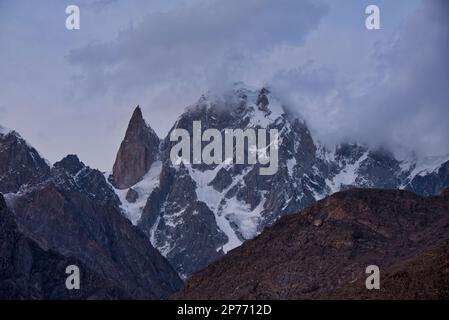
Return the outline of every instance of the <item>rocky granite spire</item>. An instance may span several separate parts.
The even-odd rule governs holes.
[[[148,171],[155,160],[157,155],[160,140],[152,128],[147,125],[143,118],[141,110],[139,106],[137,106],[130,120],[124,139],[121,144],[113,167],[113,172],[112,176],[114,185],[120,189],[125,189],[130,187],[141,180]]]

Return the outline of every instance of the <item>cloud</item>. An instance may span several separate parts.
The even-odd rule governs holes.
[[[377,33],[353,26],[349,29],[335,29],[335,20],[331,18],[323,28],[320,24],[328,12],[328,6],[322,3],[307,1],[230,0],[207,2],[200,1],[161,13],[150,14],[141,21],[121,31],[114,41],[93,43],[70,52],[67,60],[81,70],[78,80],[84,98],[88,99],[95,95],[109,93],[142,95],[143,91],[152,92],[144,97],[159,105],[171,105],[159,112],[154,111],[156,119],[168,110],[178,113],[204,91],[227,87],[229,83],[242,80],[252,85],[269,85],[293,108],[301,113],[308,122],[316,137],[331,147],[336,143],[351,140],[389,148],[397,154],[415,152],[422,156],[449,152],[448,93],[449,49],[448,45],[449,21],[445,15],[449,5],[445,0],[424,1],[412,15],[395,29],[392,24],[383,23],[387,30]]]
[[[140,104],[147,120],[162,137],[184,109],[207,90],[219,89],[230,82],[243,81],[254,87],[268,85],[305,117],[315,136],[330,146],[343,140],[359,140],[374,145],[385,145],[396,151],[402,149],[415,150],[422,155],[449,152],[448,113],[448,22],[449,2],[442,0],[376,0],[381,10],[382,31],[369,31],[364,28],[365,8],[369,0],[338,1],[330,0],[225,0],[136,0],[130,1],[112,0],[78,1],[81,11],[81,30],[72,33],[65,28],[65,6],[72,2],[51,0],[39,2],[0,0],[0,36],[2,43],[0,54],[0,105],[6,108],[0,112],[1,124],[18,130],[52,161],[56,161],[68,153],[77,153],[87,164],[104,169],[110,169],[134,105]]]
[[[350,78],[343,76],[338,67],[338,62],[330,66],[317,63],[309,63],[291,70],[279,72],[273,79],[273,86],[284,96],[288,97],[290,104],[299,108],[319,138],[330,146],[336,143],[349,140],[364,142],[374,147],[387,147],[401,157],[413,152],[421,156],[449,153],[449,89],[449,20],[447,16],[449,9],[449,2],[441,0],[423,2],[417,11],[401,26],[394,39],[388,38],[376,43],[370,58],[371,67],[367,66],[359,72],[351,72]]]
[[[96,0],[88,3],[87,6],[89,6],[93,9],[95,13],[99,13],[107,7],[111,5],[116,3],[119,0]]]
[[[326,12],[326,6],[310,1],[282,0],[274,2],[267,0],[230,0],[226,1],[198,1],[193,4],[168,11],[148,15],[143,21],[127,28],[120,33],[114,42],[96,42],[84,47],[70,52],[68,59],[71,64],[82,69],[77,79],[80,84],[91,92],[104,93],[110,91],[136,90],[144,87],[148,89],[171,83],[192,84],[204,88],[236,80],[244,71],[241,61],[249,61],[257,54],[286,44],[295,45],[302,45],[308,33],[317,27],[320,20]]]
[[[353,123],[358,123],[354,135],[362,137],[369,142],[386,145],[394,150],[406,149],[415,151],[421,155],[449,153],[449,127],[447,119],[449,119],[449,22],[447,15],[449,11],[449,2],[442,0],[424,1],[422,6],[403,27],[395,42],[378,53],[378,64],[384,80],[363,96],[355,100],[356,105],[352,107],[353,115],[351,119]]]

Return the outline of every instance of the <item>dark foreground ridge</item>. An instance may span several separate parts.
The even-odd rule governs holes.
[[[405,260],[397,263],[386,269],[382,277],[382,290],[378,290],[370,291],[366,290],[364,279],[360,279],[356,282],[352,284],[348,284],[331,295],[330,298],[335,299],[378,299],[382,300],[399,299],[413,300],[430,299],[436,299],[449,300],[449,244],[447,243],[437,248],[429,250]]]
[[[14,219],[14,215],[7,208],[3,196],[0,194],[0,294],[0,299],[77,299],[100,298],[126,298],[126,292],[84,265],[81,261],[72,257],[66,257],[52,250],[45,251],[33,240],[21,233]],[[81,290],[66,290],[65,285],[65,268],[70,265],[76,265],[83,271],[81,280],[83,284]]]
[[[15,132],[0,134],[0,191],[5,194],[0,197],[0,299],[103,299],[115,298],[132,299],[166,299],[181,287],[182,281],[166,259],[153,247],[145,234],[124,217],[119,207],[120,201],[102,173],[85,165],[74,155],[69,155],[51,167]],[[79,267],[81,275],[81,291],[73,292],[65,288],[66,267],[73,264]]]
[[[354,189],[335,194],[296,214],[284,217],[253,240],[248,241],[227,255],[191,277],[183,289],[174,295],[175,299],[381,299],[440,299],[449,297],[448,275],[449,265],[448,249],[449,229],[449,199],[447,190],[440,196],[420,196],[406,191],[366,189]],[[381,290],[369,290],[365,289],[366,267],[374,264],[380,267]]]

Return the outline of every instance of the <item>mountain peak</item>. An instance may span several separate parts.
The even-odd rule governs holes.
[[[35,149],[15,131],[11,130],[7,130],[2,127],[0,130],[0,192],[4,193],[13,192],[17,192],[20,188],[29,184],[41,181],[47,177],[50,171],[50,167],[46,160],[42,158],[36,149]]]
[[[187,107],[181,118],[185,115],[190,119],[193,115],[198,118],[204,116],[215,119],[218,116],[227,122],[231,118],[235,118],[228,124],[234,127],[253,127],[257,126],[265,128],[275,123],[277,119],[286,114],[295,118],[301,118],[300,115],[292,114],[286,109],[284,103],[266,87],[256,88],[245,85],[244,83],[239,82],[234,84],[225,90],[219,91],[209,91],[204,94],[193,104]]]
[[[68,155],[58,162],[54,164],[54,168],[62,168],[66,170],[69,173],[73,175],[77,173],[82,169],[85,167],[84,163],[80,161],[77,155]]]
[[[125,137],[120,146],[113,168],[112,180],[116,187],[120,189],[125,189],[130,187],[141,180],[143,176],[147,173],[156,158],[160,141],[157,135],[154,131],[145,121],[142,114],[141,108],[137,106],[132,115],[126,132]]]
[[[141,109],[139,105],[137,105],[133,112],[130,122],[141,120],[143,120],[143,117]]]
[[[127,130],[125,136],[126,140],[127,136],[135,134],[137,132],[141,129],[146,129],[147,125],[143,117],[143,115],[140,106],[138,105],[134,110],[130,119]]]

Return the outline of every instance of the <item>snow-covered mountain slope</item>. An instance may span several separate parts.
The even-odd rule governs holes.
[[[143,178],[132,187],[124,190],[118,189],[111,185],[114,189],[120,200],[121,204],[120,206],[123,211],[131,222],[136,225],[140,218],[142,213],[142,211],[146,204],[148,198],[153,191],[159,184],[159,178],[162,167],[162,161],[155,161],[152,165],[147,173],[143,177]],[[110,174],[106,173],[106,179]]]
[[[408,190],[420,194],[427,195],[431,195],[440,193],[442,189],[446,188],[449,184],[449,155],[444,155],[446,156],[431,157],[419,160],[412,161],[409,167],[406,171],[408,175],[400,187],[402,189]]]
[[[427,165],[415,162],[406,163],[399,161],[387,150],[372,150],[365,146],[354,144],[337,145],[333,150],[328,150],[313,138],[304,120],[287,109],[278,98],[272,95],[267,89],[251,90],[239,84],[223,95],[205,94],[196,103],[188,107],[178,119],[166,138],[160,142],[156,160],[146,174],[140,177],[140,181],[130,188],[117,191],[125,214],[145,232],[152,242],[184,278],[205,267],[212,261],[260,233],[264,227],[271,225],[283,215],[296,212],[318,200],[335,192],[352,187],[375,188],[401,188],[419,190],[412,182],[420,175],[437,174],[419,191],[424,194],[436,192],[440,186],[449,183],[438,175],[438,169],[444,164],[444,157]],[[170,161],[170,149],[175,144],[168,139],[172,130],[179,128],[185,129],[192,135],[193,121],[201,121],[203,131],[212,128],[220,130],[258,128],[277,129],[279,133],[279,169],[273,176],[259,175],[259,165],[200,164],[190,165],[183,164],[176,166]],[[133,115],[132,121],[144,123]]]

